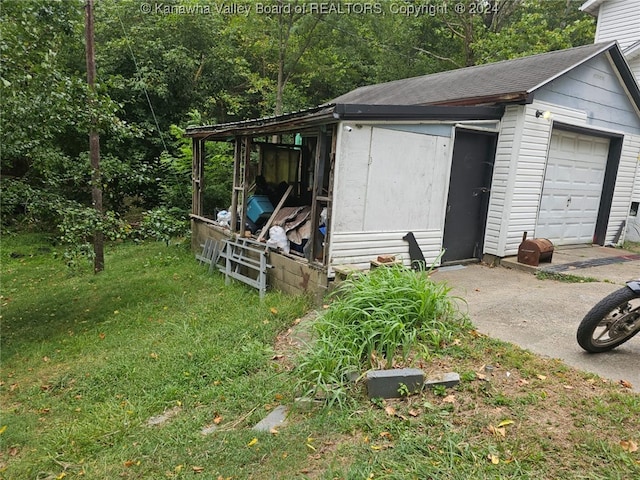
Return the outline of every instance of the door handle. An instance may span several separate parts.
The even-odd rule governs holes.
[[[478,187],[473,190],[472,195],[473,196],[475,197],[480,195],[482,193],[488,193],[490,192],[490,188],[486,187]]]

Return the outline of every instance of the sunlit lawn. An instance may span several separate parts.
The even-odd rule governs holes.
[[[270,292],[262,302],[256,291],[242,285],[226,285],[220,273],[209,274],[185,247],[151,243],[108,246],[105,272],[95,276],[88,269],[71,273],[43,236],[2,237],[2,373],[0,379],[1,420],[0,479],[118,478],[145,479],[169,478],[244,479],[316,478],[329,479],[607,478],[626,479],[640,478],[640,453],[633,447],[640,443],[640,396],[614,383],[577,372],[554,360],[544,360],[517,348],[471,333],[456,338],[440,356],[425,359],[428,374],[457,370],[463,381],[454,389],[424,393],[397,400],[369,402],[360,385],[353,387],[345,408],[295,407],[297,374],[288,367],[296,358],[284,362],[276,347],[276,336],[294,325],[309,308],[306,300]],[[273,432],[258,433],[250,428],[279,404],[291,408],[287,423]],[[161,425],[149,426],[149,419],[170,411],[175,415]],[[486,362],[495,366],[494,377],[481,379]],[[214,424],[216,430],[204,436],[201,430]]]

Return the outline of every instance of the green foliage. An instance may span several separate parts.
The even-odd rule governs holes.
[[[25,187],[22,197],[13,189],[8,207],[2,207],[2,223],[51,229],[45,208],[37,209],[34,204],[74,202],[90,206],[90,167],[87,154],[87,133],[90,117],[97,116],[100,133],[103,200],[106,209],[125,217],[129,209],[179,208],[186,212],[190,206],[191,145],[181,129],[188,124],[213,124],[271,115],[276,111],[292,111],[323,103],[360,86],[592,42],[594,18],[579,11],[575,2],[514,0],[472,2],[487,6],[486,11],[458,14],[450,8],[427,15],[388,14],[388,4],[381,5],[386,14],[375,12],[356,14],[306,12],[259,14],[253,9],[248,16],[216,12],[209,14],[183,14],[171,7],[205,5],[193,0],[176,0],[161,5],[170,11],[146,13],[138,0],[95,3],[97,86],[92,99],[85,80],[83,2],[52,0],[4,0],[1,11],[0,134],[2,177],[19,179]],[[230,145],[208,142],[204,206],[207,216],[230,206],[232,169]],[[262,4],[277,7],[282,4],[274,0]]]
[[[61,220],[58,226],[61,241],[66,247],[63,256],[68,266],[75,269],[81,267],[84,259],[89,262],[93,261],[95,254],[93,247],[93,240],[96,232],[102,233],[107,239],[112,240],[124,239],[130,231],[130,226],[118,218],[112,211],[101,215],[95,208],[79,206],[66,206],[63,211],[59,212]]]
[[[339,286],[336,292],[336,298],[325,313],[313,326],[317,339],[301,357],[298,369],[303,380],[302,384],[311,394],[321,392],[333,401],[343,402],[346,391],[344,386],[349,373],[380,367],[390,368],[399,363],[405,363],[414,354],[428,355],[439,352],[460,333],[469,328],[469,323],[458,315],[447,286],[430,280],[426,271],[416,272],[401,266],[374,269],[367,275],[354,274]]]
[[[176,155],[164,151],[160,158],[164,179],[161,184],[161,192],[160,197],[163,205],[179,208],[183,210],[185,214],[191,210],[192,188],[191,182],[192,156],[192,140],[184,136],[186,130],[176,125],[171,125],[171,134],[174,138],[172,150],[176,151]],[[206,146],[205,182],[203,196],[206,213],[213,215],[216,209],[226,209],[230,206],[233,175],[233,156],[232,145],[218,142],[209,142]],[[195,110],[190,113],[189,124],[200,124],[202,120],[199,111]]]
[[[585,44],[592,43],[595,33],[595,19],[589,15],[579,11],[575,4],[561,0],[552,0],[543,2],[526,0],[518,3],[509,16],[501,23],[500,28],[491,34],[482,35],[475,38],[472,45],[475,52],[477,63],[487,63],[568,48]]]
[[[177,208],[157,207],[159,208],[144,212],[139,229],[136,233],[139,238],[161,241],[169,245],[171,238],[188,236],[189,232],[189,223],[187,217],[182,210]]]

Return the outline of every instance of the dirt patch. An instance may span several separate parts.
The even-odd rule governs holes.
[[[292,325],[285,331],[277,336],[274,346],[275,355],[274,359],[282,367],[287,370],[293,369],[296,356],[308,345],[312,338],[312,328],[313,322],[319,317],[319,312],[314,310],[309,312],[305,316],[296,319]]]

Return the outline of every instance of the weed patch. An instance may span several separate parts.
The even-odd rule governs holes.
[[[538,270],[535,275],[537,279],[542,280],[554,280],[566,283],[585,283],[598,282],[601,280],[591,277],[585,277],[576,275],[561,273],[553,272],[549,272],[542,270]]]
[[[425,359],[443,350],[445,346],[451,344],[456,336],[470,327],[469,323],[458,314],[447,285],[433,282],[425,271],[415,272],[401,266],[374,269],[367,275],[354,274],[340,285],[328,310],[316,321],[314,328],[316,337],[310,348],[301,355],[298,371],[307,395],[326,395],[331,402],[343,402],[347,389],[347,377],[371,369],[408,365],[411,357]]]

